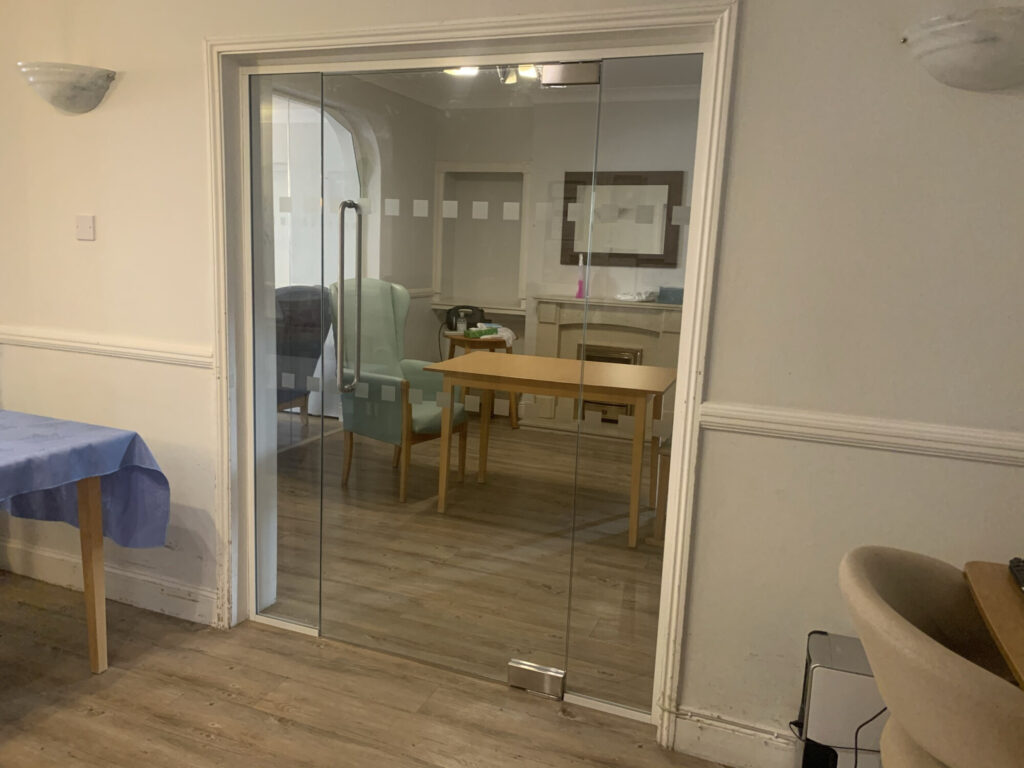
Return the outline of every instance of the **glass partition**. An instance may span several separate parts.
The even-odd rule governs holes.
[[[264,75],[252,77],[253,291],[258,609],[262,614],[314,627],[328,637],[498,680],[536,673],[570,692],[643,709],[650,708],[660,591],[662,528],[681,314],[700,79],[700,55],[567,63],[532,62],[400,72]]]
[[[570,196],[580,200],[581,229],[589,236],[590,258],[588,262],[584,323],[562,330],[563,354],[576,354],[596,377],[609,366],[625,368],[617,378],[632,388],[613,394],[583,391],[576,405],[580,428],[575,497],[574,548],[567,690],[649,711],[652,697],[674,396],[698,112],[701,55],[609,59],[603,62],[597,161],[593,179],[581,178]],[[568,286],[571,266],[564,267]]]

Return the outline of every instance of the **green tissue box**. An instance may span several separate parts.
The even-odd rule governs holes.
[[[464,336],[468,338],[478,338],[490,335],[495,335],[498,331],[494,328],[485,328],[481,329],[468,329],[464,332]]]

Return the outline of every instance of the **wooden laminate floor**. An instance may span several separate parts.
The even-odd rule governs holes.
[[[710,763],[665,752],[655,745],[651,726],[541,698],[377,652],[248,623],[224,632],[108,601],[111,668],[102,675],[91,675],[88,666],[82,594],[0,571],[0,767],[37,768],[80,766],[271,768],[307,766],[398,768],[500,768],[507,766],[549,768],[603,766],[714,768]]]
[[[358,437],[349,488],[341,489],[343,436],[332,433],[323,442],[323,579],[319,580],[321,446],[316,442],[301,444],[278,454],[278,593],[267,613],[316,625],[320,599],[323,635],[503,681],[510,657],[567,669],[566,690],[649,711],[651,702],[661,571],[661,549],[644,543],[634,550],[627,548],[629,441],[584,435],[581,442],[579,472],[575,473],[577,437],[574,433],[524,428],[513,431],[505,418],[493,422],[487,483],[476,484],[477,422],[470,424],[468,474],[464,484],[452,483],[445,515],[436,510],[438,440],[414,447],[407,504],[398,503],[398,471],[392,468],[392,446]],[[653,510],[644,510],[642,533],[649,528]],[[648,470],[645,460],[644,501]]]

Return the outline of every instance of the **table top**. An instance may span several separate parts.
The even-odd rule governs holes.
[[[480,352],[471,353],[427,366],[425,370],[457,375],[464,378],[487,379],[509,384],[521,384],[538,383],[569,387],[579,386],[581,361],[575,359],[544,357],[528,355],[497,355]],[[674,369],[652,366],[588,361],[583,364],[583,381],[585,389],[615,390],[639,394],[662,394],[674,383],[676,375]]]
[[[60,521],[78,525],[77,481],[91,477],[102,477],[103,533],[124,547],[151,547],[164,545],[169,515],[169,485],[154,457],[140,436],[132,431],[0,409],[0,503],[15,516],[39,520]]]
[[[1024,688],[1024,594],[1013,578],[1006,563],[974,561],[964,565],[965,576],[976,604],[991,634],[1019,684]]]

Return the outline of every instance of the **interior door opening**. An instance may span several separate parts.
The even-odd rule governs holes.
[[[249,77],[252,193],[252,307],[257,609],[263,615],[313,628],[328,637],[497,680],[509,679],[509,659],[564,673],[565,691],[643,710],[651,708],[667,481],[701,75],[699,53],[579,62],[511,61],[502,65],[356,73],[259,74]]]

